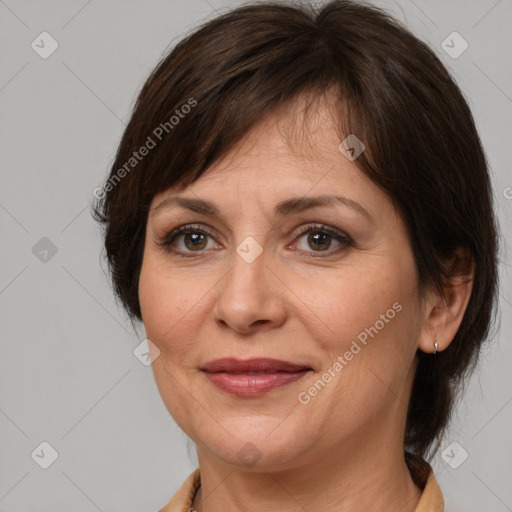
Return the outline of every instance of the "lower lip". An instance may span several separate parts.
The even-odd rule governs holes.
[[[233,395],[240,397],[254,397],[263,395],[281,386],[297,381],[307,374],[309,370],[294,372],[278,372],[270,374],[238,374],[219,372],[212,373],[204,372],[212,384],[219,389]]]

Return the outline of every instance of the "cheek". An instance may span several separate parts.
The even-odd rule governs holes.
[[[346,287],[338,293],[337,300],[329,305],[333,321],[330,328],[339,336],[331,336],[325,340],[324,348],[329,357],[327,363],[330,367],[341,355],[343,368],[339,373],[333,391],[346,407],[362,415],[374,413],[403,394],[407,388],[406,384],[414,360],[421,323],[421,314],[414,290],[414,281],[405,279],[400,271],[391,272],[389,266],[386,274],[380,273],[380,279],[376,279],[374,275],[367,274],[356,279],[346,281]],[[361,400],[366,404],[366,409],[360,409]],[[333,310],[336,304],[337,310]]]
[[[193,326],[201,323],[193,321],[197,310],[194,306],[201,298],[194,295],[197,286],[184,282],[161,267],[151,256],[145,255],[139,281],[139,299],[146,336],[157,346],[160,352],[152,364],[153,375],[162,400],[170,414],[183,430],[194,421],[191,411],[190,395],[182,384],[187,381],[187,356],[193,351],[197,337]]]
[[[372,339],[372,335],[382,337],[389,335],[395,339],[405,325],[416,317],[416,312],[410,299],[415,296],[414,291],[413,268],[409,269],[388,260],[371,267],[369,265],[342,269],[338,278],[326,280],[319,287],[309,279],[297,284],[303,292],[304,312],[300,315],[304,318],[311,318],[310,330],[325,333],[318,340],[329,353],[344,351],[348,349],[351,342],[358,339],[364,343],[365,339]],[[317,330],[319,324],[322,330]]]
[[[179,279],[167,270],[164,270],[149,257],[144,259],[139,282],[139,298],[143,322],[147,336],[160,350],[162,355],[172,355],[175,361],[180,359],[191,347],[195,338],[194,327],[199,324],[193,320],[199,310],[198,305],[205,294],[201,282]]]
[[[319,393],[317,404],[319,410],[335,408],[334,415],[341,425],[348,421],[343,412],[349,411],[355,424],[362,424],[369,418],[382,413],[387,407],[391,407],[399,395],[405,403],[408,378],[414,359],[421,323],[421,311],[416,293],[415,269],[413,260],[399,262],[388,259],[372,267],[368,265],[343,271],[336,283],[327,280],[322,293],[316,287],[309,287],[310,304],[314,304],[316,316],[323,319],[326,325],[321,332],[311,323],[309,330],[317,348],[323,352],[323,371],[329,373],[328,379],[332,378],[328,391]],[[316,391],[306,386],[303,390],[307,393]],[[307,384],[316,386],[315,381]],[[362,409],[361,403],[367,404]]]

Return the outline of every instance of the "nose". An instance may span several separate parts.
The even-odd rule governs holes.
[[[262,330],[266,331],[284,324],[286,316],[286,310],[283,293],[285,288],[281,282],[276,276],[276,270],[269,267],[264,251],[257,259],[249,263],[236,253],[233,255],[231,268],[223,279],[218,284],[216,301],[213,310],[214,321],[223,328],[230,328],[238,334],[250,334]]]

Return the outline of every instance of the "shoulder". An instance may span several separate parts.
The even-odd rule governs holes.
[[[406,460],[412,477],[415,483],[422,491],[421,497],[415,512],[444,512],[444,501],[441,490],[438,484],[431,466],[425,460],[407,453]]]
[[[191,512],[191,506],[193,498],[200,484],[200,472],[198,467],[194,472],[189,475],[180,488],[173,497],[159,512]]]

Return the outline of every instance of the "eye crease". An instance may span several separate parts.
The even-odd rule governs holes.
[[[308,255],[312,257],[322,257],[322,255],[330,256],[354,245],[350,236],[341,231],[322,224],[313,223],[302,227],[296,233],[292,242],[286,245],[286,249],[290,250],[301,255]],[[214,238],[214,232],[205,226],[194,224],[188,224],[179,227],[164,236],[163,239],[156,242],[157,246],[162,247],[167,253],[184,257],[195,257],[205,252],[208,247],[208,237]],[[302,239],[312,250],[295,247]],[[176,249],[175,245],[180,239],[184,245],[185,249]],[[338,247],[332,250],[333,243],[337,243]],[[219,250],[222,246],[218,246],[212,250]],[[196,255],[192,253],[200,253]]]

